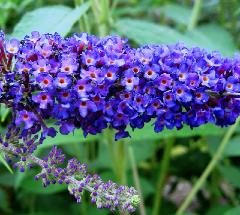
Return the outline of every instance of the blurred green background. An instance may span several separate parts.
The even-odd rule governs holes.
[[[101,36],[108,34],[118,34],[128,38],[134,47],[146,44],[168,44],[183,42],[189,46],[198,46],[210,50],[217,50],[227,57],[232,57],[240,47],[240,0],[117,0],[113,1],[103,0],[86,1],[82,0],[0,0],[0,28],[6,32],[8,37],[16,37],[20,39],[35,29],[43,33],[58,31],[63,37],[69,35],[73,32],[80,32],[84,31]],[[83,138],[81,130],[67,136],[58,135],[55,139],[48,139],[37,152],[39,156],[44,155],[54,144],[62,147],[69,157],[73,156],[88,164],[90,172],[99,174],[106,180],[110,179],[122,184],[136,186],[136,180],[140,180],[140,188],[144,200],[142,205],[145,209],[145,214],[162,215],[169,215],[174,214],[198,178],[204,170],[214,154],[228,129],[207,125],[191,130],[186,127],[179,131],[174,130],[170,131],[165,130],[159,134],[155,134],[150,123],[140,130],[130,131],[132,139],[126,139],[120,142],[114,142],[112,133],[109,129],[104,134]],[[0,167],[0,215],[94,215],[106,215],[111,213],[106,210],[99,210],[90,204],[88,195],[84,195],[82,204],[78,205],[68,193],[65,186],[55,185],[44,189],[40,182],[35,182],[33,176],[37,169],[23,173],[11,173],[1,162]],[[200,214],[209,215],[240,215],[240,128],[237,127],[229,141],[220,161],[191,203],[185,214],[192,215]],[[9,111],[1,107],[0,114],[1,128],[3,132],[10,119]],[[160,205],[160,209],[156,211],[156,204]],[[133,150],[134,158],[130,155]],[[140,214],[139,210],[134,214]]]

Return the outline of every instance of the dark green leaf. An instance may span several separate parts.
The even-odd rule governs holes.
[[[4,191],[0,189],[0,209],[1,209],[6,212],[9,211],[9,205],[7,197],[6,192],[4,192]]]
[[[85,138],[81,129],[78,129],[73,132],[75,133],[71,133],[67,135],[63,135],[59,133],[58,133],[56,137],[52,138],[51,137],[47,137],[44,143],[38,147],[39,149],[52,147],[54,145],[66,145],[78,143],[87,142],[98,140],[101,136],[102,135],[89,135]]]
[[[240,188],[240,171],[237,167],[230,165],[232,166],[219,166],[219,169],[221,173],[224,177],[231,185],[235,187]]]
[[[43,186],[41,181],[36,181],[32,178],[34,177],[27,177],[21,184],[20,188],[24,190],[23,191],[27,193],[42,194],[52,194],[60,192],[64,190],[67,190],[67,186],[63,184],[61,185],[57,184],[51,185],[45,188]]]
[[[14,186],[15,175],[8,172],[1,172],[0,175],[0,185],[12,187]]]
[[[239,215],[240,213],[240,206],[230,209],[223,214],[225,215]]]
[[[226,206],[218,205],[214,207],[209,210],[206,215],[218,215],[223,214],[231,208],[230,206]]]
[[[147,141],[149,142],[143,141],[137,141],[139,142],[134,141],[134,137],[133,139],[133,143],[128,143],[131,144],[133,149],[136,162],[138,163],[147,159],[153,156],[155,150],[157,146],[158,145],[153,142],[155,141]]]
[[[236,136],[230,140],[225,148],[222,156],[225,157],[235,157],[240,156],[240,136]],[[207,143],[209,147],[211,153],[214,154],[216,151],[221,141],[221,138],[216,136],[217,137],[209,137],[207,141]]]

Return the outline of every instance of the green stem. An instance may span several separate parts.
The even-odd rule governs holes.
[[[126,155],[125,150],[126,152],[125,146],[125,142],[122,140],[116,142],[115,143],[113,130],[109,129],[106,129],[104,135],[105,133],[105,139],[107,143],[109,151],[109,153],[112,163],[112,168],[116,177],[117,182],[121,184],[126,184],[127,180],[126,175]],[[128,215],[128,212],[120,212],[121,215]]]
[[[177,215],[182,215],[185,210],[186,210],[201,187],[202,187],[206,180],[209,175],[215,167],[220,159],[223,153],[225,148],[233,134],[240,120],[240,118],[238,118],[235,124],[230,127],[223,138],[217,150],[213,156],[211,160],[202,174],[195,184],[194,186],[186,198],[183,203],[178,210],[176,214]]]
[[[117,146],[116,152],[117,156],[117,160],[116,162],[117,166],[116,166],[118,174],[118,180],[120,184],[126,184],[127,179],[126,176],[126,153],[125,144],[126,144],[123,140],[119,140],[121,141],[116,142],[116,148]]]
[[[134,183],[139,194],[140,200],[140,215],[146,215],[145,204],[144,206],[144,201],[143,197],[140,183],[139,176],[136,163],[134,154],[133,149],[131,143],[128,143],[128,153],[130,161],[133,174],[134,182]]]
[[[88,15],[86,14],[85,14],[80,18],[79,23],[79,28],[80,32],[86,32],[91,33],[90,30],[90,26],[89,22],[90,23],[88,19]],[[75,6],[79,6],[83,4],[84,2],[84,0],[75,0]]]
[[[115,175],[117,178],[118,173],[117,166],[116,154],[114,146],[114,141],[112,131],[110,129],[106,129],[104,135],[105,133],[105,136],[108,147],[110,158],[112,162],[112,168]]]
[[[153,210],[152,215],[159,215],[162,200],[162,196],[164,185],[166,178],[167,174],[168,174],[170,158],[171,150],[173,146],[174,142],[174,140],[170,140],[170,141],[165,143],[165,145],[163,157],[161,164],[161,167],[159,171],[159,177],[158,177],[156,193],[154,200]]]
[[[110,1],[108,0],[100,0],[102,1],[95,0],[91,0],[92,4],[92,8],[95,18],[97,22],[98,28],[98,32],[100,37],[103,37],[109,34],[110,26],[110,21],[109,23],[111,11],[110,10]]]
[[[199,17],[201,9],[202,1],[203,0],[195,0],[194,3],[194,4],[191,16],[190,21],[187,28],[188,31],[192,30],[196,27]]]

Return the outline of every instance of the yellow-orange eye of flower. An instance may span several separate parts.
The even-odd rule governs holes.
[[[203,76],[202,80],[203,78],[203,81],[208,81],[210,79],[206,76]]]
[[[227,88],[232,89],[233,87],[234,86],[230,83],[228,83],[227,86]]]
[[[27,68],[23,68],[23,72],[28,73],[29,71],[29,69]]]
[[[96,78],[96,77],[95,73],[90,73],[90,77],[92,78]]]
[[[44,72],[46,70],[44,69],[46,68],[43,67],[39,68],[40,73],[41,72]]]
[[[47,55],[47,52],[46,51],[42,51],[42,55],[45,56]]]
[[[8,51],[14,52],[15,49],[12,47],[8,49],[10,50]]]
[[[87,63],[91,63],[92,61],[91,57],[90,59],[89,57],[86,61]]]

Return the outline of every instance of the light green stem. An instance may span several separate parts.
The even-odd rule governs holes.
[[[128,143],[128,153],[130,161],[133,174],[134,182],[137,190],[139,194],[140,200],[140,215],[146,215],[145,204],[144,206],[144,201],[143,197],[140,183],[139,176],[136,163],[133,149],[131,143]]]
[[[108,0],[100,0],[102,1],[96,0],[91,0],[92,4],[92,10],[93,12],[97,23],[98,33],[100,37],[103,37],[109,34],[110,26],[110,21],[109,23],[111,13],[110,8],[110,1]]]
[[[85,14],[80,18],[79,23],[79,28],[80,32],[86,32],[91,33],[90,30],[90,23],[88,19],[88,15],[86,14]],[[75,0],[75,6],[78,6],[83,4],[84,2],[84,0]]]
[[[220,159],[223,153],[225,148],[233,134],[234,133],[237,126],[239,124],[240,118],[238,118],[235,124],[230,127],[223,138],[217,150],[213,156],[211,160],[202,174],[195,184],[194,186],[184,201],[178,210],[176,214],[177,215],[182,215],[185,210],[187,209],[190,204],[201,187],[202,187],[206,180],[209,175],[215,167]]]
[[[188,31],[192,30],[196,27],[199,17],[201,9],[202,1],[203,0],[195,0],[194,3],[194,4],[191,16],[190,21],[187,28]]]
[[[168,173],[170,158],[171,150],[174,142],[173,140],[169,140],[171,141],[165,143],[164,152],[162,161],[160,170],[158,175],[159,175],[157,183],[156,194],[154,200],[153,210],[152,215],[158,215],[160,214],[160,210],[162,199],[163,190],[166,177]]]

